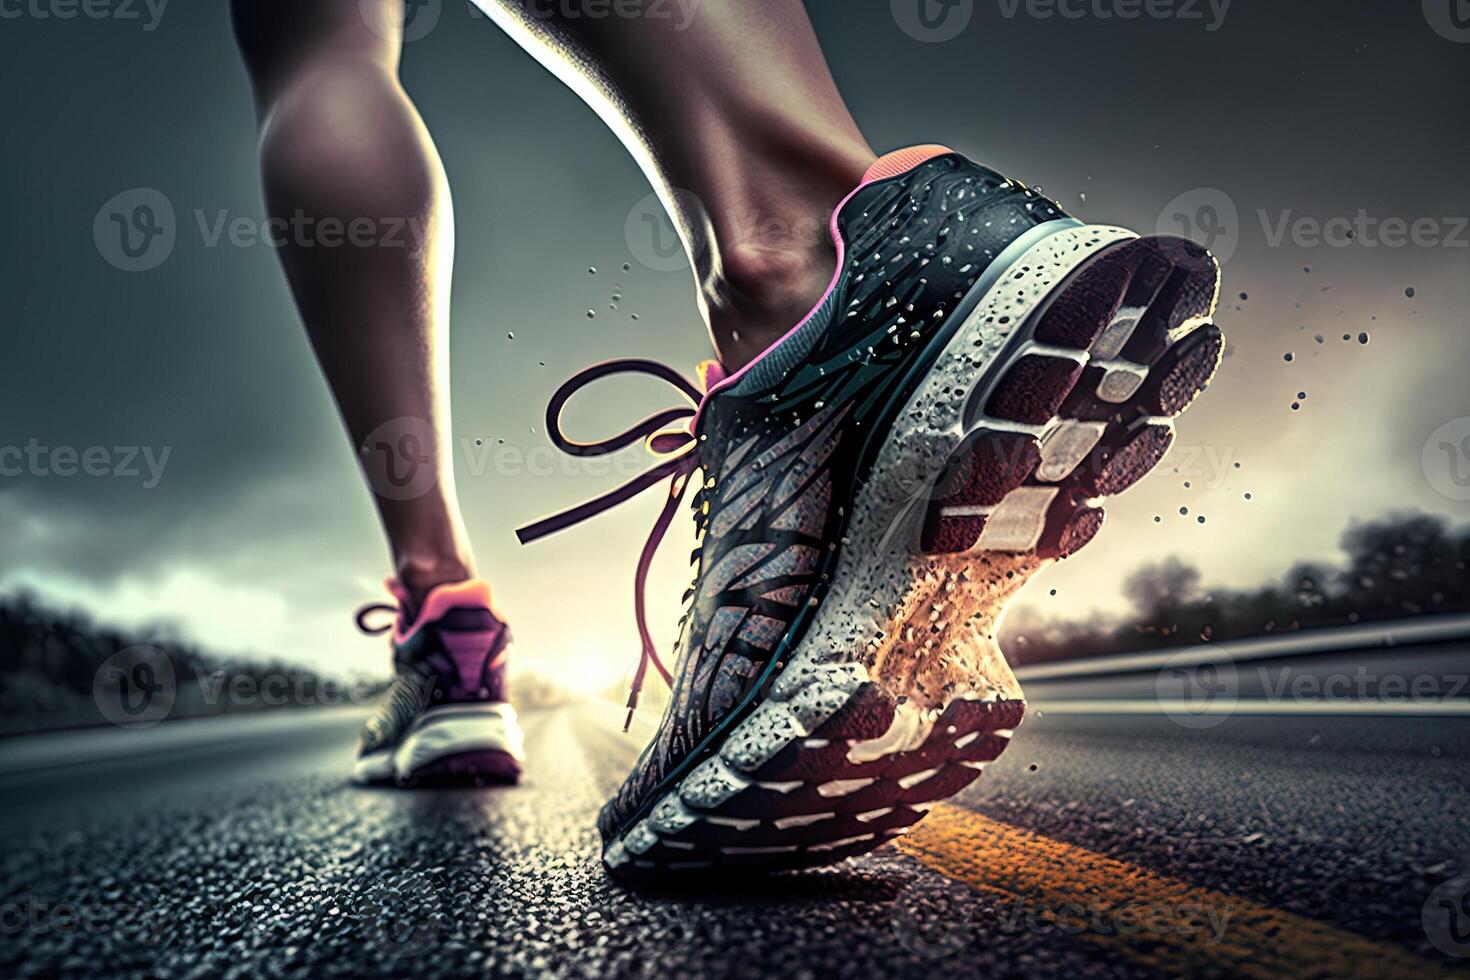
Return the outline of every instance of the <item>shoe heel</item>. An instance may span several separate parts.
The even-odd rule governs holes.
[[[1103,514],[1096,501],[1131,487],[1162,460],[1175,437],[1170,418],[1182,412],[1207,385],[1220,360],[1223,341],[1217,328],[1205,322],[1218,294],[1218,268],[1205,250],[1180,238],[1152,237],[1119,241],[1082,260],[1004,341],[1004,349],[985,372],[970,372],[959,432],[927,498],[916,551],[931,556],[978,552],[1029,553],[1044,559],[1066,558],[1088,543],[1102,526]],[[933,374],[962,374],[970,345],[962,343],[963,329],[943,354]],[[931,453],[944,441],[942,428],[928,439]]]

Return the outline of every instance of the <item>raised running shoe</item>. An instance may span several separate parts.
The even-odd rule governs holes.
[[[546,421],[555,444],[580,455],[611,452],[645,436],[663,460],[646,475],[582,507],[522,530],[523,541],[550,534],[669,477],[671,494],[637,567],[638,621],[644,649],[634,693],[650,665],[671,680],[673,696],[657,733],[599,820],[605,867],[620,876],[809,866],[868,851],[911,828],[935,802],[957,794],[1003,751],[1025,712],[1022,693],[993,636],[1004,603],[1036,570],[1086,545],[1103,522],[1100,500],[1133,484],[1162,458],[1174,437],[1171,421],[1209,382],[1221,356],[1221,333],[1208,322],[1218,294],[1218,265],[1204,249],[1188,241],[1081,223],[1034,190],[939,146],[903,150],[879,160],[833,215],[838,265],[829,291],[806,318],[752,364],[729,377],[717,364],[703,364],[698,388],[657,363],[626,360],[599,365],[573,378],[553,396]],[[572,393],[595,378],[621,371],[651,372],[672,381],[690,401],[601,444],[573,444],[559,431],[560,410]],[[642,586],[652,553],[690,483],[700,547],[671,671],[663,668],[643,623]]]
[[[517,782],[524,762],[523,739],[513,707],[506,701],[505,674],[509,629],[492,610],[489,585],[480,579],[442,585],[432,590],[417,608],[401,585],[391,580],[387,584],[397,603],[364,606],[356,615],[358,627],[370,636],[390,632],[395,678],[362,732],[354,779],[366,783],[389,781],[405,786],[448,783],[475,784],[505,784]],[[391,625],[368,626],[367,616],[382,612],[396,614]]]

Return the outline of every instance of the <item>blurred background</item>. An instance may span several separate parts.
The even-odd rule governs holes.
[[[1470,232],[1463,97],[1470,80],[1470,37],[1439,3],[1161,4],[1168,16],[1067,17],[1078,5],[962,0],[926,27],[900,1],[811,0],[809,9],[855,115],[878,150],[935,140],[1036,185],[1084,220],[1195,236],[1226,260],[1220,324],[1231,344],[1213,390],[1181,421],[1179,442],[1156,474],[1115,503],[1094,545],[1030,583],[1004,627],[1007,652],[1022,663],[1470,609],[1470,386]],[[352,630],[355,606],[381,598],[388,558],[365,490],[262,228],[253,110],[222,2],[15,5],[0,15],[0,67],[8,93],[0,176],[6,352],[0,367],[0,706],[8,731],[88,723],[97,664],[138,643],[164,646],[180,670],[264,672],[374,684],[388,672],[384,647]],[[689,368],[709,354],[687,268],[666,249],[673,236],[635,165],[592,112],[464,1],[424,5],[402,74],[437,140],[453,185],[458,225],[453,368],[458,484],[481,568],[515,631],[523,697],[617,695],[638,652],[630,599],[634,561],[659,504],[656,493],[524,550],[512,528],[596,494],[643,468],[640,450],[594,465],[558,457],[542,432],[545,398],[566,375],[598,359],[644,355]],[[663,386],[615,379],[583,395],[568,411],[568,429],[586,439],[666,405]],[[672,645],[691,530],[680,521],[650,580],[650,616],[661,644]],[[150,205],[159,233],[139,252],[121,247],[110,216]]]

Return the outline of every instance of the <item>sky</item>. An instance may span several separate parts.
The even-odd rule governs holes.
[[[1061,616],[1118,608],[1120,580],[1136,565],[1179,553],[1219,585],[1251,585],[1301,559],[1330,559],[1345,524],[1410,507],[1470,520],[1463,490],[1434,467],[1434,446],[1470,437],[1470,229],[1470,133],[1463,102],[1470,85],[1470,31],[1458,31],[1438,3],[1158,3],[1159,16],[1123,19],[1130,0],[961,2],[939,36],[923,34],[909,0],[814,0],[808,5],[843,92],[875,148],[939,141],[1044,190],[1086,221],[1177,232],[1181,214],[1227,258],[1220,324],[1231,344],[1217,383],[1180,424],[1177,448],[1154,476],[1114,503],[1097,541],[1029,586],[1021,600]],[[270,247],[215,230],[262,220],[252,107],[221,3],[98,3],[102,16],[58,17],[60,0],[0,4],[0,70],[7,93],[0,175],[5,354],[0,360],[0,450],[39,447],[0,477],[0,593],[24,587],[117,624],[163,623],[225,655],[274,656],[335,672],[386,667],[381,645],[352,631],[351,611],[381,597],[388,555]],[[453,186],[458,227],[452,367],[459,490],[481,569],[513,627],[523,662],[605,666],[614,681],[637,654],[630,599],[633,564],[659,503],[656,493],[525,549],[513,528],[602,491],[643,464],[635,448],[608,470],[563,469],[542,432],[545,399],[564,377],[597,359],[643,355],[688,368],[709,354],[687,270],[654,260],[639,234],[650,191],[630,157],[585,105],[471,7],[445,0],[430,31],[406,46],[403,77],[437,140]],[[174,237],[162,264],[137,271],[94,227],[117,194],[135,203],[141,187]],[[671,403],[661,385],[618,378],[584,395],[569,410],[568,428],[582,438]],[[650,609],[656,638],[672,643],[691,532],[681,520],[652,575]],[[1407,243],[1393,222],[1419,229]]]

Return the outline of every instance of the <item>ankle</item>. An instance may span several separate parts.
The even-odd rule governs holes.
[[[713,235],[706,274],[701,276],[704,306],[716,345],[725,366],[734,371],[754,359],[799,322],[825,294],[836,266],[836,250],[828,227],[838,203],[857,185],[873,156],[864,144],[851,146],[836,140],[814,140],[801,145],[764,146],[742,172],[743,188],[710,216]]]
[[[408,555],[399,557],[396,563],[396,578],[406,591],[415,607],[421,606],[429,592],[441,585],[465,581],[474,577],[474,572],[467,561],[457,557]]]
[[[835,250],[824,234],[822,243],[773,245],[742,243],[721,248],[719,275],[706,287],[704,299],[711,329],[722,363],[730,370],[738,370],[779,340],[811,310],[830,282],[835,264]]]

